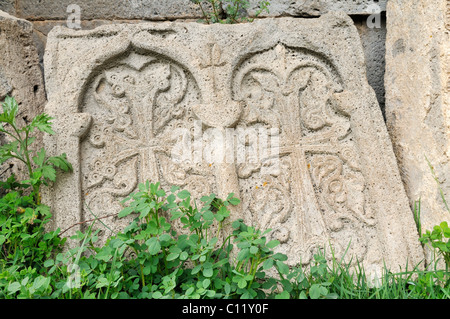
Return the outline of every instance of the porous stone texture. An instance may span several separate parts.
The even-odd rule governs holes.
[[[187,18],[200,18],[202,15],[199,6],[188,0],[120,0],[99,0],[95,1],[89,0],[80,0],[76,1],[70,0],[61,0],[57,1],[51,0],[21,0],[17,2],[16,9],[22,18],[30,20],[64,20],[68,18],[69,14],[73,12],[71,5],[75,5],[79,7],[82,20],[105,19],[138,19],[161,20]],[[208,9],[208,5],[205,5],[205,9]]]
[[[306,17],[313,16],[319,16],[329,12],[343,11],[347,14],[358,15],[369,15],[380,12],[385,11],[387,0],[294,0],[271,0],[268,8],[270,13],[264,12],[266,11],[261,12],[260,17],[269,16],[273,17],[278,16],[302,16]],[[256,12],[260,9],[260,5],[261,0],[250,0],[250,6],[247,13],[251,16],[255,16]]]
[[[0,10],[5,12],[9,14],[15,15],[16,14],[15,7],[15,0],[0,0]]]
[[[67,18],[69,5],[75,4],[80,6],[83,20],[102,19],[139,19],[158,20],[188,18],[201,18],[202,14],[199,6],[188,0],[99,0],[95,1],[87,0],[74,1],[70,0],[0,0],[0,9],[11,14],[16,14],[23,18],[31,20],[63,20]],[[319,16],[329,12],[340,11],[353,15],[369,15],[377,11],[385,11],[387,0],[270,0],[269,13],[263,11],[260,17],[295,16],[306,16],[310,17]],[[260,0],[250,0],[250,5],[247,11],[249,16],[254,16],[259,8]],[[205,11],[211,7],[205,0],[203,4]],[[225,7],[228,1],[223,1]]]
[[[450,214],[445,206],[427,160],[431,162],[447,201],[450,201],[450,112],[449,95],[450,53],[449,24],[450,0],[419,0],[415,1],[389,0],[387,14],[386,71],[386,116],[387,124],[399,164],[401,174],[411,205],[416,201],[421,200],[421,221],[423,230],[429,229],[445,220],[450,222]]]
[[[385,50],[386,30],[385,15],[381,14],[379,18],[374,18],[375,25],[370,24],[371,20],[368,21],[368,17],[364,16],[351,16],[358,30],[363,47],[365,57],[367,77],[370,84],[375,91],[381,109],[384,115],[385,94],[384,85],[385,61]],[[41,63],[43,68],[43,59],[48,33],[56,26],[67,26],[66,21],[33,21],[35,37],[35,46],[37,47]],[[90,30],[106,24],[129,23],[141,23],[145,21],[141,20],[128,20],[124,21],[104,20],[81,20],[81,30]]]
[[[91,29],[99,25],[115,23],[138,23],[144,20],[163,20],[198,19],[203,16],[198,6],[188,0],[152,0],[138,1],[134,0],[96,1],[78,1],[60,0],[56,1],[28,0],[0,0],[0,9],[16,16],[32,21],[35,29],[35,42],[42,62],[48,32],[56,25],[66,25],[72,21],[74,5],[80,6],[80,23],[79,27],[83,30]],[[386,0],[342,0],[338,1],[318,0],[299,0],[295,1],[277,0],[270,0],[269,13],[263,12],[260,17],[299,16],[317,17],[330,11],[341,11],[352,15],[362,39],[366,60],[369,84],[375,89],[380,106],[384,111],[384,53],[385,27],[384,23],[375,27],[366,25],[372,15],[376,16],[379,10],[383,20],[386,4]],[[258,6],[259,0],[251,0],[247,14],[254,17]],[[205,11],[210,12],[211,8],[205,0],[202,5]]]
[[[12,87],[9,80],[8,79],[3,73],[1,69],[0,70],[0,100],[4,100],[5,97],[11,93],[12,89]]]
[[[417,263],[423,256],[408,201],[402,185],[392,147],[374,91],[367,82],[363,51],[357,30],[350,18],[342,13],[329,13],[317,19],[270,18],[239,25],[209,25],[175,22],[109,25],[89,31],[78,31],[56,26],[49,34],[45,59],[46,80],[49,101],[45,111],[55,117],[55,136],[46,139],[46,146],[56,154],[66,152],[74,168],[73,174],[62,174],[44,200],[54,208],[55,226],[64,229],[91,218],[90,210],[100,217],[120,211],[119,201],[136,189],[141,181],[159,182],[166,189],[173,185],[189,190],[194,198],[214,193],[223,198],[234,192],[242,203],[231,210],[231,220],[242,218],[249,224],[262,229],[271,228],[270,238],[281,241],[278,251],[288,254],[290,264],[309,264],[313,252],[331,242],[337,256],[341,256],[350,244],[346,257],[356,257],[363,263],[367,272],[380,274],[384,262],[393,269]],[[102,221],[115,229],[125,226],[123,222],[109,218]],[[75,232],[76,226],[65,234]]]
[[[33,44],[33,27],[31,23],[25,20],[16,18],[4,12],[0,11],[0,103],[8,95],[13,96],[19,104],[19,113],[16,119],[19,126],[23,125],[31,121],[34,116],[43,112],[46,99],[42,73],[39,64],[39,59],[37,51]],[[15,173],[19,179],[25,178],[23,167],[18,163],[13,161],[9,161],[0,167],[0,179],[5,180],[11,173]],[[42,147],[42,137],[38,134],[37,140],[33,146]],[[0,137],[1,143],[8,141],[7,136]]]
[[[385,101],[385,90],[384,86],[385,64],[385,53],[386,31],[386,24],[385,15],[383,14],[371,21],[364,18],[354,18],[354,21],[360,35],[366,62],[366,69],[368,82],[374,90],[376,94],[378,102],[384,115]]]

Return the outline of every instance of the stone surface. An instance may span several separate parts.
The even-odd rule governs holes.
[[[81,7],[83,20],[102,19],[144,19],[157,20],[187,18],[201,18],[201,10],[189,0],[146,0],[142,1],[136,0],[100,0],[96,1],[82,0],[77,1],[65,0],[56,1],[52,0],[0,0],[0,9],[12,14],[16,14],[23,18],[31,20],[65,20],[68,16],[67,9],[69,5],[75,4]],[[262,13],[261,16],[319,16],[328,12],[341,11],[353,15],[370,15],[376,10],[385,11],[387,0],[271,0],[269,5],[270,13]],[[254,16],[258,9],[260,0],[250,0],[249,15]],[[208,8],[206,1],[203,7]]]
[[[5,97],[11,93],[12,89],[12,87],[9,80],[8,79],[4,74],[2,71],[2,69],[0,69],[0,100],[4,100]]]
[[[426,158],[433,166],[447,200],[450,201],[450,113],[449,94],[450,54],[449,23],[450,1],[446,0],[407,1],[397,0],[390,0],[388,4],[387,17],[386,68],[386,120],[398,160],[402,178],[411,204],[421,198],[422,230],[430,229],[444,220],[450,221],[450,214],[446,209]]]
[[[380,21],[380,25],[372,28],[367,25],[367,17],[363,16],[353,16],[352,18],[359,32],[363,48],[366,61],[367,76],[369,83],[374,89],[376,93],[378,101],[383,112],[384,112],[385,96],[384,84],[385,62],[385,51],[386,29],[385,16],[381,14]],[[66,26],[66,21],[33,21],[36,42],[35,43],[42,63],[48,34],[54,26]],[[101,20],[89,20],[85,21],[81,20],[81,30],[90,30],[105,24],[130,23],[140,23],[145,22],[142,20],[127,20],[123,21]]]
[[[385,16],[381,14],[378,27],[369,27],[366,18],[354,18],[355,24],[360,35],[365,57],[368,83],[374,90],[383,113],[384,115],[385,101],[385,90],[384,86],[385,74],[385,55],[386,29],[386,23]]]
[[[347,14],[358,15],[370,15],[376,12],[385,11],[387,0],[308,0],[271,0],[268,8],[270,13],[262,12],[260,16],[269,16],[273,17],[278,16],[319,16],[326,13],[336,11],[342,11]],[[250,0],[250,5],[248,12],[250,16],[254,16],[260,6],[259,7],[260,0]]]
[[[140,19],[159,20],[189,18],[201,18],[201,10],[193,3],[189,0],[166,0],[162,1],[158,0],[98,0],[94,2],[90,0],[81,0],[77,1],[69,0],[61,0],[57,1],[51,0],[21,0],[17,2],[16,8],[20,17],[30,20],[66,20],[73,11],[68,7],[75,4],[80,8],[81,20],[106,19]]]
[[[40,61],[43,69],[43,60],[47,39],[48,34],[54,27],[61,26],[67,27],[67,20],[47,20],[45,21],[32,21],[34,29],[34,35],[35,45],[38,51]],[[80,26],[82,30],[91,30],[103,25],[107,24],[130,23],[139,23],[146,22],[143,20],[81,20]]]
[[[91,31],[77,31],[57,26],[49,34],[45,59],[46,80],[49,101],[45,111],[55,117],[56,136],[46,139],[46,144],[55,154],[66,153],[74,168],[73,174],[63,174],[44,199],[54,208],[55,225],[63,229],[91,217],[86,206],[101,217],[120,210],[119,200],[136,189],[139,181],[161,182],[164,189],[176,185],[189,190],[195,199],[213,192],[224,198],[233,191],[243,202],[232,210],[232,219],[240,218],[257,227],[274,230],[269,235],[281,241],[279,251],[288,254],[290,264],[309,263],[313,251],[331,242],[339,257],[352,241],[347,256],[359,257],[368,272],[381,271],[384,261],[393,269],[404,266],[407,258],[415,264],[423,257],[406,195],[403,188],[391,144],[374,91],[367,83],[363,51],[357,30],[350,18],[343,13],[333,13],[315,19],[271,18],[240,25],[208,25],[174,22],[103,26]],[[125,225],[110,218],[103,221],[116,229]]]
[[[0,102],[7,95],[15,97],[19,104],[19,114],[17,118],[17,122],[22,125],[32,120],[32,118],[43,111],[46,100],[43,78],[39,63],[38,53],[33,43],[33,27],[31,23],[25,20],[18,19],[4,12],[0,11]],[[0,177],[2,180],[8,177],[12,171],[20,178],[26,177],[22,172],[23,167],[17,163],[10,167],[10,161],[0,168]],[[37,135],[36,147],[42,146],[42,137]],[[7,142],[6,138],[3,142]]]
[[[9,14],[15,15],[16,14],[15,7],[15,0],[0,0],[0,10],[5,12]]]
[[[56,25],[67,25],[67,20],[71,13],[67,10],[70,5],[75,4],[80,7],[80,27],[84,30],[93,28],[102,24],[140,22],[147,20],[196,19],[201,18],[201,13],[197,6],[188,0],[152,1],[121,0],[109,1],[72,1],[60,0],[56,1],[28,0],[0,0],[0,9],[9,13],[32,21],[35,29],[35,42],[42,61],[46,40],[46,35]],[[377,10],[385,11],[386,4],[385,0],[376,1],[372,0],[344,0],[338,1],[316,0],[293,1],[279,0],[271,0],[270,10],[269,14],[262,13],[262,17],[273,16],[318,16],[330,11],[343,11],[348,14],[352,14],[360,33],[366,58],[369,84],[375,89],[380,106],[384,109],[384,53],[385,27],[384,23],[379,27],[371,28],[367,27],[366,20],[368,16]],[[251,0],[251,6],[248,12],[253,17],[259,1]],[[205,10],[209,10],[208,6],[204,5]]]

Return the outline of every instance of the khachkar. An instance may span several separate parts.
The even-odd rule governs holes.
[[[49,36],[45,62],[49,101],[46,111],[55,117],[55,136],[47,141],[47,146],[56,152],[66,152],[75,172],[61,176],[45,199],[54,209],[56,227],[64,228],[90,218],[87,207],[99,216],[120,211],[119,201],[137,188],[138,183],[148,180],[161,183],[164,188],[176,185],[189,190],[195,198],[212,192],[224,197],[233,191],[243,202],[232,211],[231,219],[240,218],[257,227],[273,229],[270,236],[281,241],[279,250],[287,254],[290,264],[309,263],[314,250],[331,242],[338,256],[350,246],[347,255],[363,261],[368,271],[381,268],[384,260],[392,268],[418,262],[422,256],[413,219],[399,175],[392,148],[375,95],[366,80],[363,53],[357,31],[349,17],[343,14],[327,14],[318,19],[266,19],[238,25],[204,25],[196,23],[168,23],[105,26],[92,31],[76,31],[56,27]],[[117,220],[105,219],[113,227],[122,227]]]

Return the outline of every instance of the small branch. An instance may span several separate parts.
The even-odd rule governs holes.
[[[118,216],[118,213],[114,213],[116,214],[111,214],[106,216],[95,218],[81,222],[76,223],[69,227],[59,234],[60,236],[72,228],[78,225],[80,225],[97,220],[104,219],[106,218]]]
[[[220,21],[220,18],[218,13],[217,12],[216,8],[216,4],[214,0],[210,3],[212,4],[214,16],[215,16],[217,21]],[[223,3],[219,0],[219,4]]]
[[[207,24],[211,24],[210,23],[209,19],[202,6],[200,2],[199,1],[199,5],[203,15],[204,16],[207,23]]]

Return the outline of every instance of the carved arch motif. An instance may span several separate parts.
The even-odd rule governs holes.
[[[252,214],[252,223],[259,227],[272,229],[272,238],[278,239],[282,244],[280,249],[291,256],[298,256],[305,265],[311,260],[313,251],[331,242],[335,251],[344,252],[349,244],[349,239],[353,239],[350,255],[355,254],[360,261],[366,258],[367,248],[374,231],[375,221],[369,206],[365,181],[359,167],[359,154],[353,139],[350,123],[350,117],[333,98],[334,93],[342,93],[345,89],[338,73],[326,57],[309,50],[279,44],[269,49],[254,53],[239,64],[233,76],[233,99],[245,101],[245,107],[239,126],[244,127],[255,127],[268,130],[275,128],[279,135],[279,161],[272,157],[260,158],[257,163],[242,163],[238,169],[245,214]],[[294,265],[301,260],[291,260]]]
[[[87,86],[80,112],[91,114],[93,124],[81,142],[81,177],[85,203],[96,212],[120,211],[119,201],[137,189],[138,183],[148,180],[153,183],[161,182],[162,186],[176,185],[190,190],[196,198],[213,191],[212,179],[209,175],[210,169],[207,165],[190,161],[174,161],[172,151],[179,142],[180,135],[173,133],[178,129],[183,129],[193,133],[195,117],[190,106],[201,102],[201,94],[196,82],[188,69],[170,58],[156,53],[130,49],[97,69]]]

